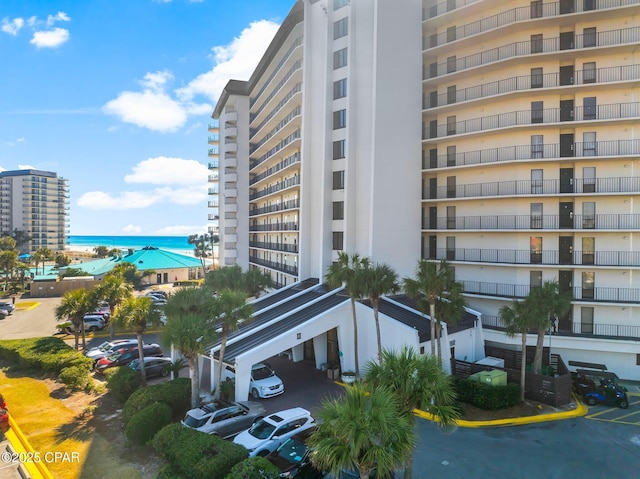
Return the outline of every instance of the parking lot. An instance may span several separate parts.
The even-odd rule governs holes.
[[[590,406],[589,409],[589,413],[585,416],[587,419],[625,424],[640,426],[640,394],[636,393],[629,393],[629,409],[624,409],[604,405]]]

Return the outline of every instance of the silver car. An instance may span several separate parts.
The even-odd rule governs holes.
[[[260,419],[266,414],[266,410],[262,404],[255,402],[237,402],[218,400],[187,412],[182,423],[184,426],[192,428],[205,433],[218,435],[223,438],[230,438],[250,427],[256,420]]]

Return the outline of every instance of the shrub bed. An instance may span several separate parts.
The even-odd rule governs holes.
[[[135,444],[139,445],[143,445],[151,441],[157,432],[165,426],[169,424],[172,416],[172,411],[170,407],[163,403],[154,403],[138,412],[133,415],[126,427],[125,432],[128,439]]]
[[[85,388],[89,384],[89,379],[88,372],[84,369],[78,366],[71,366],[65,368],[60,372],[59,377],[60,381],[68,387],[73,390],[80,390]]]
[[[76,367],[88,374],[92,369],[93,361],[74,349],[59,338],[49,337],[0,341],[0,358],[6,359],[22,368],[40,370],[46,373],[53,373],[59,375],[64,368]]]
[[[107,387],[109,391],[116,399],[122,403],[125,403],[129,398],[141,385],[141,379],[139,373],[128,367],[122,367],[118,368],[110,368],[105,371],[107,379]]]
[[[262,457],[254,457],[252,458],[248,458],[233,466],[229,474],[224,479],[279,479],[280,475],[280,470],[268,460]]]
[[[190,407],[191,387],[191,383],[189,378],[178,378],[171,381],[138,389],[132,393],[125,403],[122,414],[125,423],[129,422],[135,413],[154,403],[158,402],[163,403],[170,407],[173,418],[182,418],[185,413]]]
[[[505,386],[493,386],[479,382],[457,377],[454,377],[454,385],[456,389],[458,401],[470,404],[476,407],[487,410],[496,410],[508,408],[516,405],[520,403],[520,386],[513,384],[508,384]]]

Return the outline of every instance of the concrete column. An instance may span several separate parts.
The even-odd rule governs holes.
[[[235,365],[235,397],[236,401],[243,401],[248,399],[249,395],[250,376],[252,364],[246,361]]]
[[[313,342],[315,358],[315,364],[317,369],[321,369],[321,365],[327,363],[327,333],[323,333],[313,338]]]
[[[292,359],[294,362],[298,362],[303,360],[304,358],[304,344],[302,343],[292,347]]]

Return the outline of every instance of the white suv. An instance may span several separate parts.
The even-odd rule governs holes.
[[[264,456],[278,448],[282,443],[295,434],[315,426],[315,421],[308,410],[299,407],[277,412],[257,421],[247,430],[237,435],[233,442],[243,446],[248,449],[250,457],[260,456]]]
[[[252,366],[250,385],[250,394],[253,399],[262,398],[266,398],[276,396],[284,393],[284,386],[282,381],[269,366],[263,363],[258,363]]]

